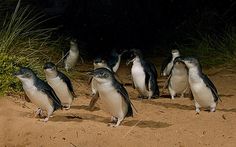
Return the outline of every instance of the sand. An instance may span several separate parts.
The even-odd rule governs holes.
[[[80,65],[80,76],[73,75],[73,85],[78,96],[74,101],[73,105],[69,111],[61,110],[54,112],[54,117],[49,119],[47,123],[39,121],[39,118],[34,118],[34,111],[36,108],[32,103],[26,102],[23,98],[8,96],[0,98],[0,146],[15,147],[35,146],[50,147],[54,146],[77,147],[97,146],[100,147],[121,147],[125,146],[132,147],[159,147],[163,146],[171,147],[176,146],[180,147],[199,146],[199,147],[206,146],[216,147],[220,146],[228,147],[232,147],[236,146],[236,88],[235,84],[236,78],[236,68],[225,67],[218,69],[212,69],[205,71],[216,86],[223,102],[219,102],[216,112],[210,113],[207,111],[201,111],[199,115],[196,115],[193,103],[189,98],[177,98],[173,100],[169,99],[167,91],[159,99],[147,100],[141,100],[137,98],[138,92],[129,85],[125,86],[133,103],[139,112],[132,117],[126,118],[119,127],[115,128],[106,126],[110,119],[110,115],[100,109],[99,100],[94,111],[88,111],[88,105],[91,99],[90,92],[90,87],[87,83],[88,78],[83,70],[86,70],[92,66],[88,65]],[[122,65],[118,72],[120,79],[125,83],[130,83],[129,67]],[[164,83],[165,79],[158,78],[160,89]]]

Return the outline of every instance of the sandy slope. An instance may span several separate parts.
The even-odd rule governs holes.
[[[208,71],[212,80],[218,89],[223,102],[219,104],[215,113],[210,113],[205,111],[201,111],[200,115],[195,115],[194,107],[192,101],[188,98],[178,98],[174,100],[163,98],[152,100],[138,100],[136,91],[130,86],[126,86],[132,100],[139,112],[132,118],[126,118],[120,126],[116,128],[112,128],[107,126],[110,116],[99,108],[99,102],[97,109],[92,112],[88,110],[88,104],[90,100],[90,88],[87,84],[87,77],[83,74],[77,79],[73,81],[78,96],[70,111],[56,111],[53,118],[46,123],[38,121],[38,118],[34,118],[33,112],[36,107],[32,104],[18,98],[8,97],[0,98],[0,146],[63,146],[70,147],[99,146],[103,147],[108,146],[133,146],[137,147],[152,146],[177,146],[181,147],[196,146],[210,146],[214,147],[221,146],[236,146],[236,88],[235,84],[236,78],[236,70],[228,69],[226,71],[213,69]],[[130,82],[128,77],[129,71],[126,66],[122,66],[118,73],[123,82]],[[163,85],[163,79],[160,79],[158,84]]]

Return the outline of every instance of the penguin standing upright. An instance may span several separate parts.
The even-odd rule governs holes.
[[[107,64],[110,69],[114,72],[116,73],[120,65],[121,57],[125,52],[127,52],[126,50],[122,51],[121,50],[119,54],[114,48],[111,52],[111,53],[107,61]]]
[[[192,57],[185,57],[183,58],[178,58],[177,62],[178,61],[180,61],[184,62],[188,69],[189,75],[189,83],[194,100],[196,109],[196,112],[199,113],[201,107],[205,108],[210,109],[211,112],[214,112],[216,110],[216,106],[218,102],[219,98],[220,99],[216,88],[212,82],[210,80],[202,71],[202,69],[199,62],[196,58]]]
[[[35,73],[29,68],[25,67],[21,67],[19,71],[15,73],[15,75],[18,79],[19,78],[23,85],[23,88],[26,94],[33,104],[35,104],[38,108],[36,112],[36,116],[38,115],[42,115],[44,110],[45,112],[46,110],[47,116],[43,121],[46,122],[50,119],[49,118],[55,110],[62,107],[59,99],[56,95],[52,88],[45,82],[37,77]]]
[[[79,52],[77,40],[71,40],[70,43],[70,50],[65,54],[67,54],[64,61],[66,71],[68,72],[69,70],[75,66],[79,58]]]
[[[75,95],[72,84],[70,80],[66,75],[59,71],[57,69],[54,63],[50,62],[47,62],[44,66],[44,70],[46,77],[46,79],[48,83],[53,89],[60,100],[62,104],[63,107],[67,109],[66,110],[70,109],[70,107],[75,96]]]
[[[94,67],[94,69],[101,68],[106,68],[112,72],[117,80],[120,82],[120,81],[117,75],[115,74],[119,67],[121,59],[121,56],[127,51],[125,50],[120,53],[118,53],[114,50],[113,49],[107,61],[100,56],[100,55],[95,58],[93,63]],[[99,97],[96,88],[96,80],[95,80],[92,78],[91,78],[89,83],[91,83],[92,94],[92,98],[89,105],[90,109],[92,110]]]
[[[172,55],[170,58],[168,58],[165,60],[164,61],[162,64],[161,69],[161,76],[168,76],[170,74],[173,64],[173,63],[175,59],[175,58],[180,56],[180,54],[178,50],[175,49],[171,51]]]
[[[90,73],[93,77],[94,80],[96,80],[96,88],[99,94],[99,96],[104,104],[104,109],[109,113],[112,115],[111,120],[116,124],[112,126],[114,127],[119,126],[119,125],[125,117],[132,116],[133,116],[133,114],[132,105],[127,92],[125,88],[116,80],[112,72],[109,70],[105,68],[97,68],[99,69],[95,69],[92,73]]]
[[[174,99],[174,96],[177,94],[181,94],[181,97],[183,97],[185,93],[189,91],[188,75],[188,71],[186,65],[182,62],[177,59],[181,57],[176,57],[174,61],[172,71],[171,69],[170,77],[168,79],[168,89],[172,99]]]
[[[133,86],[138,90],[141,96],[142,97],[153,98],[157,96],[159,96],[159,88],[157,82],[157,73],[155,65],[143,59],[142,55],[140,50],[134,49],[133,48],[130,52],[130,57],[127,61],[127,66],[131,61],[133,64],[131,70],[131,74],[133,82]]]

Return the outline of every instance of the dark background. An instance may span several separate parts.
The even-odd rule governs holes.
[[[44,12],[47,17],[56,17],[46,24],[49,26],[59,26],[59,29],[55,35],[72,36],[78,38],[86,47],[93,51],[100,50],[106,50],[114,48],[138,48],[149,51],[155,49],[164,52],[172,48],[176,48],[179,44],[183,44],[188,43],[188,38],[193,36],[200,32],[204,34],[220,34],[229,26],[235,26],[236,19],[235,16],[236,1],[232,0],[149,0],[68,0],[29,0],[24,2],[24,4],[29,4]]]

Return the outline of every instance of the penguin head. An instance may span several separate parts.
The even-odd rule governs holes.
[[[126,63],[127,65],[132,62],[133,62],[138,59],[142,58],[142,54],[140,50],[138,49],[131,49],[129,52],[129,56]]]
[[[89,74],[92,75],[96,81],[100,83],[104,83],[108,82],[112,80],[113,76],[112,72],[106,68],[98,68],[96,69]]]
[[[78,43],[77,39],[71,39],[70,41],[70,45],[77,45]]]
[[[183,57],[179,59],[182,60],[188,68],[195,68],[195,67],[199,68],[200,66],[198,59],[193,57]]]
[[[184,67],[186,67],[185,63],[183,62],[180,56],[178,57],[176,57],[174,61],[174,66],[179,68]]]
[[[70,50],[74,51],[78,51],[78,41],[76,39],[72,39],[70,42]]]
[[[57,74],[57,69],[55,64],[51,62],[48,62],[44,64],[44,71],[46,75],[53,75]]]
[[[13,74],[23,82],[31,80],[34,80],[36,76],[35,74],[30,68],[26,67],[22,67],[15,73]]]
[[[175,49],[173,49],[171,53],[172,53],[172,57],[175,58],[179,56],[180,56],[180,54],[179,50]]]
[[[103,67],[107,67],[107,62],[99,56],[95,58],[93,62],[94,68],[95,69]]]

